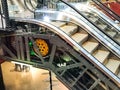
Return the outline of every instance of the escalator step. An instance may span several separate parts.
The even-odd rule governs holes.
[[[111,36],[112,37],[113,37],[118,33],[111,31],[107,31],[107,34]]]
[[[68,25],[61,27],[62,30],[69,35],[71,35],[77,32],[77,26],[72,25],[70,26],[71,25]]]
[[[98,18],[88,18],[93,22],[94,22],[98,21]]]
[[[65,22],[51,22],[51,24],[56,25],[54,26],[60,27],[66,24]]]
[[[98,47],[99,43],[97,42],[93,42],[87,41],[89,42],[86,42],[82,45],[87,51],[91,53]]]
[[[109,59],[108,64],[107,62],[106,67],[112,71],[113,73],[117,74],[117,72],[119,72],[120,61],[119,60]]]
[[[77,33],[72,36],[72,37],[76,42],[80,44],[87,40],[88,36],[87,32],[86,34],[81,33]]]
[[[108,51],[102,50],[98,50],[98,51],[94,53],[94,57],[100,61],[102,63],[104,63],[108,56],[109,56],[110,52]]]
[[[103,30],[105,30],[107,27],[107,25],[100,24],[96,25],[101,28]]]

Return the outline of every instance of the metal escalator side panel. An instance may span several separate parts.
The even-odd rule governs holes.
[[[120,55],[120,51],[119,50],[120,50],[120,48],[119,45],[116,44],[109,38],[105,34],[98,30],[96,27],[93,26],[92,24],[89,23],[89,21],[87,21],[87,20],[81,17],[82,18],[78,17],[78,18],[81,18],[78,20],[77,18],[76,21],[78,23],[78,25],[83,25],[88,31],[89,32],[93,34],[93,36],[96,36],[97,38],[102,41],[102,44],[104,42],[104,44],[108,45],[110,48],[112,48],[112,50],[115,50],[115,52],[118,54],[118,57]],[[115,48],[114,45],[115,45]],[[115,49],[116,46],[116,49]],[[111,43],[111,45],[110,44]],[[81,19],[81,20],[80,20]],[[110,43],[109,42],[110,42]]]
[[[40,26],[46,27],[52,31],[53,32],[57,34],[58,35],[73,47],[76,51],[80,53],[85,57],[92,63],[100,70],[106,75],[109,77],[110,77],[111,80],[118,85],[119,88],[120,86],[120,79],[111,72],[106,68],[103,66],[105,65],[103,65],[98,61],[89,53],[79,45],[72,39],[61,30],[53,25],[49,23],[46,22],[33,19],[17,19],[19,20],[14,20],[20,22],[25,22],[39,25]]]
[[[51,20],[56,20],[57,21],[58,20],[63,21],[72,22],[78,25],[79,27],[79,25],[84,28],[85,28],[85,30],[91,34],[91,32],[93,36],[94,36],[99,40],[100,39],[102,43],[108,46],[109,48],[110,49],[115,52],[118,57],[120,57],[120,47],[117,45],[110,39],[104,34],[96,28],[85,19],[81,16],[75,15],[77,14],[69,13],[70,12],[67,13],[63,11],[46,11],[48,10],[44,11],[41,10],[41,11],[37,11],[36,13],[37,14],[39,12],[40,12],[40,14],[40,15],[39,14],[37,15],[36,15],[37,19],[42,19],[44,22],[44,16],[46,16]],[[42,15],[40,16],[42,17],[37,17],[39,16]]]
[[[81,18],[81,17],[87,20],[88,21],[90,21],[88,22],[95,26],[95,28],[99,29],[96,31],[100,32],[100,31],[105,34],[104,36],[108,37],[110,41],[110,42],[115,43],[112,45],[117,45],[119,49],[119,43],[120,45],[119,41],[120,43],[119,38],[119,31],[116,29],[120,29],[118,28],[110,26],[113,24],[107,22],[104,18],[99,17],[99,15],[95,12],[96,17],[99,19],[101,19],[97,21],[96,19],[97,22],[95,24],[95,22],[91,20],[92,18],[93,20],[94,14],[93,10],[91,14],[90,9],[87,9],[85,5],[85,8],[83,5],[83,8],[78,8],[82,5],[80,4],[70,4],[66,3],[67,5],[71,7],[71,10],[70,8],[66,8],[62,11],[65,11],[69,13],[73,13],[77,15],[77,16]],[[87,17],[86,12],[88,12],[89,13]],[[75,11],[73,11],[74,8]],[[92,17],[91,19],[89,17]],[[114,35],[112,35],[113,32]],[[75,7],[78,6],[77,8]],[[91,15],[92,13],[93,15]],[[75,13],[76,12],[78,13]]]
[[[99,15],[100,17],[103,18],[105,21],[107,21],[109,25],[109,24],[116,28],[118,31],[120,31],[120,27],[115,23],[115,21],[114,21],[109,17],[95,7],[91,5],[88,4],[88,5],[81,4],[79,3],[79,4],[77,4],[75,6],[78,10],[79,8],[82,9],[83,8],[83,10],[80,10],[80,11],[84,11],[86,10],[90,12],[91,11],[91,13],[93,13]],[[84,8],[83,7],[84,7]]]

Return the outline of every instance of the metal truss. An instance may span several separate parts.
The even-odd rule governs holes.
[[[119,90],[119,89],[116,84],[115,84],[106,76],[91,63],[84,57],[74,50],[71,46],[58,36],[49,34],[28,34],[30,33],[26,34],[17,35],[14,37],[15,47],[8,44],[9,43],[4,41],[9,38],[11,38],[11,36],[5,37],[7,38],[2,38],[3,42],[1,45],[4,51],[4,56],[1,56],[3,59],[13,61],[19,62],[32,65],[32,66],[37,68],[41,68],[53,71],[58,79],[71,90]],[[43,39],[47,41],[49,43],[49,47],[50,49],[49,54],[43,57],[39,51],[39,50],[34,40],[38,38]],[[33,52],[33,47],[36,52],[35,52],[31,54],[32,50]],[[32,46],[31,44],[32,42]]]

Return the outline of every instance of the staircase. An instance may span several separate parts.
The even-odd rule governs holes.
[[[79,28],[78,26],[67,23],[68,24],[61,22],[62,23],[58,22],[50,22],[54,25],[59,27],[57,28],[60,28],[62,30],[74,40],[86,50],[91,54],[99,61],[109,69],[115,74],[118,75],[118,73],[120,70],[120,62],[118,57],[114,57],[113,59],[113,55],[112,52],[111,52],[107,49],[98,41],[93,37],[87,33],[84,29]],[[114,68],[112,67],[115,66]]]

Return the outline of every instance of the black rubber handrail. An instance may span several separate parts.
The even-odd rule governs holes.
[[[117,14],[112,10],[105,5],[103,3],[98,0],[91,0],[97,5],[108,14],[120,22],[120,16]]]

